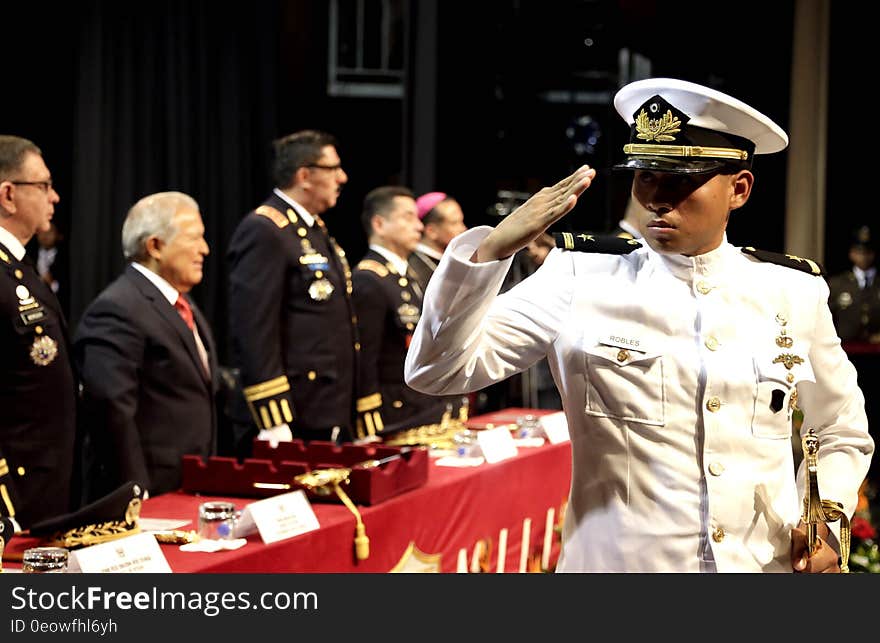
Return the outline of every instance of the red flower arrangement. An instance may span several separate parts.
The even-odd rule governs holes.
[[[865,479],[859,491],[859,499],[856,511],[851,521],[851,543],[849,563],[850,570],[855,573],[880,573],[880,549],[877,542],[877,531],[872,522],[872,505],[876,497],[876,489]]]

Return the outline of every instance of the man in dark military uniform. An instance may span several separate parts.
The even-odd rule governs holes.
[[[404,362],[413,330],[420,317],[423,292],[406,260],[418,244],[423,229],[412,192],[405,187],[385,186],[370,191],[365,198],[362,214],[362,223],[369,239],[369,249],[353,273],[354,297],[361,343],[360,394],[357,403],[358,418],[357,429],[359,438],[379,437],[402,430],[439,422],[446,407],[444,400],[411,390],[403,381]]]
[[[867,226],[861,226],[854,233],[848,255],[852,268],[828,278],[830,292],[828,301],[837,333],[858,373],[859,386],[866,394],[865,404],[871,432],[876,438],[880,433],[880,404],[872,394],[880,384],[880,346],[870,346],[880,344],[880,285],[876,277],[876,248],[871,229]],[[874,483],[880,483],[880,458],[873,458],[868,476]]]
[[[849,258],[852,264],[852,268],[829,278],[829,306],[832,312],[835,326],[842,341],[880,343],[880,286],[876,279],[875,254],[876,250],[870,228],[862,225],[856,232],[849,250]]]
[[[272,440],[307,439],[349,440],[353,436],[356,359],[359,347],[351,300],[351,275],[344,252],[329,234],[319,215],[335,205],[341,189],[348,179],[337,152],[335,139],[327,133],[309,130],[295,133],[275,141],[274,177],[276,187],[263,204],[245,216],[233,234],[228,252],[230,267],[229,304],[233,362],[239,367],[245,400],[238,412],[235,440],[239,457],[249,455],[253,437]]]
[[[25,246],[37,232],[48,230],[59,196],[52,186],[51,175],[38,148],[30,141],[14,136],[0,136],[0,354],[3,358],[0,371],[0,514],[13,518],[21,528],[27,528],[35,522],[68,512],[71,507],[71,480],[74,460],[76,383],[69,358],[67,327],[59,302],[47,284],[43,282],[25,253]]]

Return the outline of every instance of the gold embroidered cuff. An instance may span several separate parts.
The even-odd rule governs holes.
[[[361,413],[375,409],[382,405],[381,393],[377,392],[376,393],[363,397],[357,400],[356,408],[358,413]]]
[[[285,374],[276,378],[254,385],[243,388],[244,396],[248,402],[252,402],[275,396],[290,390],[289,380]]]
[[[377,410],[363,413],[358,419],[357,426],[359,437],[374,436],[384,431],[384,424],[382,420],[380,412]],[[364,432],[366,435],[362,435]]]

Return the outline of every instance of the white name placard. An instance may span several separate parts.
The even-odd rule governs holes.
[[[68,572],[99,573],[171,573],[172,571],[155,537],[150,533],[142,533],[69,552]]]
[[[562,443],[570,440],[566,418],[564,412],[559,412],[541,416],[539,420],[541,426],[548,441],[552,444]]]
[[[275,542],[317,529],[320,526],[304,490],[293,491],[254,502],[246,506],[234,530],[236,537],[241,537],[253,532],[255,527],[265,544]]]
[[[516,456],[518,452],[509,428],[505,425],[498,428],[482,430],[477,432],[477,439],[486,462],[493,463]]]

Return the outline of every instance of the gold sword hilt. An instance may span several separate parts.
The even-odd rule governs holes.
[[[808,554],[811,558],[822,545],[818,535],[819,522],[828,523],[840,520],[840,561],[841,573],[849,573],[848,564],[851,538],[849,518],[844,514],[842,503],[822,499],[819,492],[817,471],[818,467],[818,461],[819,441],[813,429],[809,429],[802,439],[802,446],[806,469],[806,480],[801,520],[805,524]]]

